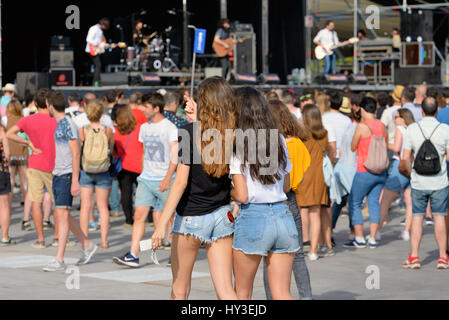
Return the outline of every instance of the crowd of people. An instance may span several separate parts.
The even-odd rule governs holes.
[[[293,90],[263,92],[250,87],[234,89],[222,78],[214,77],[202,82],[193,98],[187,90],[125,94],[117,89],[99,99],[91,92],[82,98],[76,94],[65,97],[63,93],[42,88],[22,103],[16,98],[14,85],[6,85],[1,102],[0,150],[2,159],[0,175],[0,218],[2,233],[1,246],[17,244],[9,235],[14,188],[20,180],[21,202],[24,209],[22,230],[36,232],[37,240],[31,245],[38,250],[47,248],[44,231],[54,230],[53,246],[59,248],[56,257],[43,271],[50,272],[65,270],[64,258],[66,247],[76,245],[68,239],[70,230],[76,237],[82,248],[78,265],[88,264],[99,247],[88,238],[90,232],[101,230],[101,248],[109,249],[110,219],[124,213],[126,228],[133,228],[129,253],[111,259],[114,263],[132,268],[140,267],[140,243],[144,237],[147,222],[155,228],[152,238],[153,250],[171,250],[170,264],[173,272],[172,299],[188,299],[195,260],[201,247],[206,249],[213,283],[219,300],[251,299],[256,273],[263,259],[265,287],[268,299],[291,300],[290,285],[293,274],[302,300],[313,299],[306,257],[311,262],[336,256],[334,232],[343,210],[349,214],[348,242],[340,245],[350,249],[376,249],[382,242],[382,230],[387,222],[392,204],[403,200],[406,209],[400,238],[411,243],[410,255],[401,265],[408,269],[420,269],[419,250],[424,225],[434,225],[439,254],[437,269],[449,269],[448,234],[449,225],[448,212],[449,184],[447,165],[449,152],[449,89],[440,90],[422,85],[416,88],[399,86],[391,93],[357,93],[348,91],[304,89],[300,95]],[[230,132],[255,132],[253,141],[247,136],[235,145],[226,143]],[[79,221],[71,215],[74,197],[81,197]],[[268,157],[277,164],[275,171],[267,174],[272,163],[259,155],[270,145]],[[369,229],[364,229],[365,217],[369,217]]]

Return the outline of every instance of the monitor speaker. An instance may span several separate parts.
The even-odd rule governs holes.
[[[128,73],[124,72],[117,72],[115,73],[102,73],[101,76],[101,82],[102,86],[111,86],[128,85],[129,82],[128,77]]]
[[[237,42],[235,47],[234,58],[234,69],[235,67],[234,73],[239,74],[257,74],[256,45],[256,37],[255,33],[251,32],[236,32],[235,35],[236,39],[240,39],[245,40],[241,42]]]

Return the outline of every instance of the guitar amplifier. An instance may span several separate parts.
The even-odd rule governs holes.
[[[74,51],[51,51],[50,54],[50,68],[67,67],[73,67],[74,65]]]
[[[234,55],[234,67],[233,74],[256,74],[257,70],[256,39],[256,34],[253,32],[236,32],[234,35],[235,39],[239,39],[243,38],[248,39],[242,43],[238,42],[235,46]]]

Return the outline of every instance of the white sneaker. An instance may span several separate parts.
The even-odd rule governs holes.
[[[400,237],[402,240],[406,241],[410,241],[410,232],[406,231],[402,231]]]
[[[45,267],[43,269],[44,272],[58,272],[65,271],[66,267],[66,266],[64,263],[57,260],[53,260]]]
[[[377,232],[376,235],[375,240],[378,242],[380,242],[382,238],[382,234],[379,232]],[[366,238],[367,243],[370,239],[370,235],[366,236]]]
[[[309,252],[308,257],[310,261],[315,261],[319,260],[319,256],[316,254],[310,254]]]

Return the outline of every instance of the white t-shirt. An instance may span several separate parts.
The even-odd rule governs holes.
[[[302,114],[301,109],[297,108],[297,111],[293,112],[291,110],[291,112],[299,122],[302,118]]]
[[[86,40],[87,43],[85,51],[86,53],[90,53],[90,46],[91,44],[95,46],[96,47],[105,40],[103,36],[104,34],[99,24],[96,25],[91,27],[89,30]]]
[[[91,121],[89,121],[86,113],[82,113],[74,118],[73,120],[79,129],[89,125]],[[111,117],[107,115],[103,115],[101,119],[100,120],[100,124],[104,126],[112,129],[113,133],[115,133],[115,129],[112,122]]]
[[[230,169],[230,175],[244,175],[246,178],[247,187],[248,191],[248,204],[257,204],[274,203],[281,202],[287,200],[287,197],[284,191],[284,180],[285,176],[289,174],[292,170],[292,166],[289,155],[286,143],[285,138],[282,137],[281,143],[283,144],[286,153],[287,159],[287,166],[285,171],[281,170],[282,179],[275,184],[267,186],[263,185],[258,181],[254,181],[251,177],[249,173],[248,166],[245,171],[246,172],[242,172],[241,167],[241,161],[234,155],[231,160]]]
[[[155,124],[153,123],[146,123],[141,126],[139,137],[139,141],[144,145],[144,166],[141,178],[150,181],[162,181],[166,176],[171,162],[172,156],[170,147],[173,142],[178,142],[178,128],[168,120],[166,118],[160,122]]]
[[[333,45],[339,44],[339,39],[336,31],[330,31],[326,28],[320,31],[314,39],[314,42],[320,41],[322,45],[327,46],[325,45],[331,44],[335,44]]]
[[[329,143],[336,142],[337,152],[337,159],[340,153],[343,141],[343,138],[345,134],[350,128],[352,124],[351,119],[343,114],[339,113],[328,112],[323,115],[323,125],[328,132]]]
[[[393,106],[385,110],[382,116],[381,120],[387,129],[388,137],[388,143],[392,145],[393,145],[395,140],[396,126],[394,120],[395,120],[393,116],[401,107],[397,106]]]

